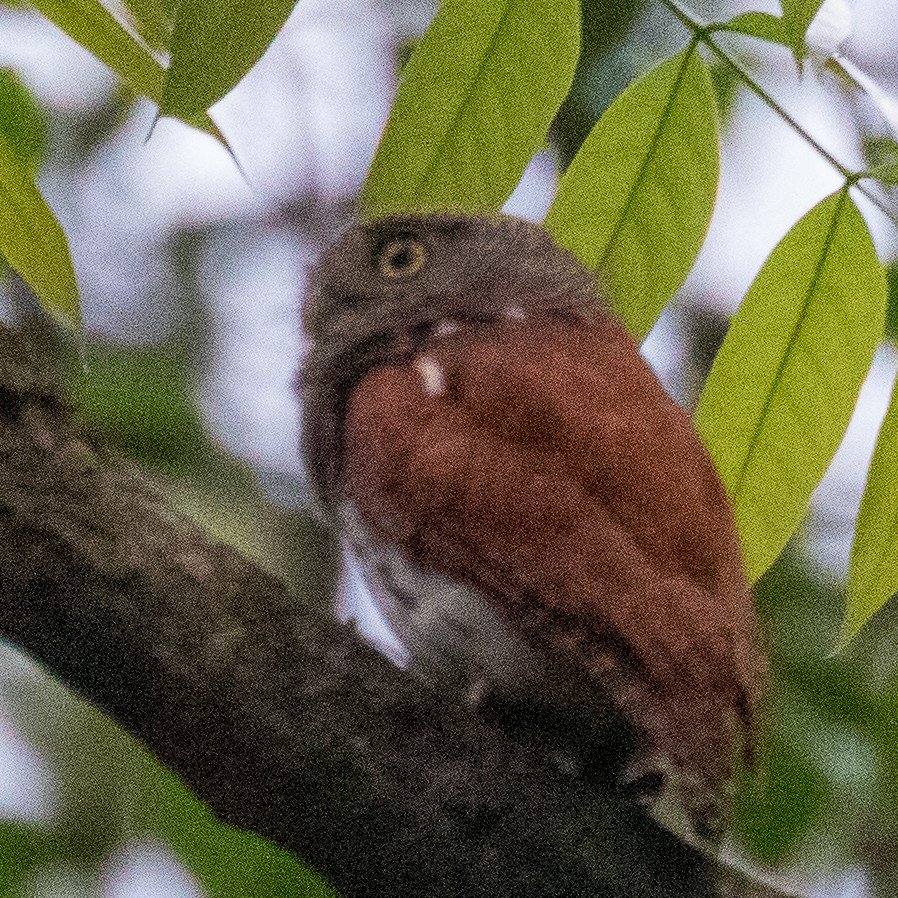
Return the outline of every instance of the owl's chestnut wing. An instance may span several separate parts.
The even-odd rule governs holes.
[[[601,316],[589,324],[537,318],[502,322],[445,337],[408,365],[374,368],[358,385],[348,406],[345,435],[345,489],[370,529],[402,546],[418,564],[455,576],[479,588],[529,640],[598,680],[658,742],[676,744],[685,765],[728,767],[734,726],[750,739],[751,717],[760,689],[754,611],[745,580],[729,504],[709,458],[684,412],[668,397],[619,323]]]

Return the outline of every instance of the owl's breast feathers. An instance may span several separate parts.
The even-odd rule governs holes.
[[[753,716],[761,687],[757,627],[729,504],[712,464],[684,412],[668,397],[621,326],[603,315],[588,324],[545,318],[500,322],[452,333],[435,342],[414,363],[373,368],[355,388],[346,413],[344,487],[369,529],[400,545],[417,564],[458,578],[480,589],[530,642],[596,680],[672,761],[720,781],[728,774],[734,745],[750,750]]]

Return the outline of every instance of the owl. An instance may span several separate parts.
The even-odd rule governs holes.
[[[610,707],[633,737],[622,779],[653,784],[639,794],[656,811],[671,804],[689,832],[714,839],[734,760],[751,752],[766,665],[729,500],[687,414],[669,397],[601,295],[594,275],[538,225],[500,215],[472,216],[435,213],[391,216],[354,226],[321,258],[303,314],[310,345],[300,376],[303,404],[303,450],[318,503],[360,564],[372,597],[407,651],[409,671],[436,688],[470,696],[540,697],[559,714],[604,716]]]

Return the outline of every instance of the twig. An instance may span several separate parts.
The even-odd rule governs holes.
[[[898,225],[898,212],[891,209],[864,185],[857,183],[860,176],[842,163],[819,142],[759,84],[751,76],[734,58],[715,41],[712,35],[714,27],[709,23],[703,23],[692,13],[683,7],[678,0],[659,0],[693,35],[693,39],[700,41],[735,73],[739,80],[771,109],[794,131],[873,205],[894,223]]]

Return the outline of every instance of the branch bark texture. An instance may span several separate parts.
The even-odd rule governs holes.
[[[679,843],[617,794],[561,769],[537,747],[425,690],[361,642],[352,630],[320,615],[276,580],[175,513],[137,470],[81,433],[50,372],[31,347],[0,325],[0,631],[79,694],[102,708],[143,742],[225,821],[268,837],[318,870],[344,897],[588,896],[698,898],[721,894],[714,865]],[[772,896],[777,893],[760,887],[740,895]]]

